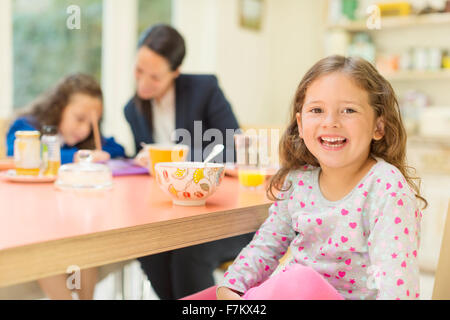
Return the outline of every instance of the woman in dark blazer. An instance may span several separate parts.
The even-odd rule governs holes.
[[[219,86],[216,77],[212,75],[194,75],[180,74],[180,66],[185,55],[184,39],[175,29],[167,25],[160,24],[149,28],[141,37],[137,54],[135,74],[137,86],[135,96],[125,105],[125,116],[133,132],[136,150],[140,151],[142,143],[161,143],[169,141],[191,145],[190,160],[202,161],[204,149],[212,144],[208,132],[221,132],[221,137],[215,136],[213,142],[226,144],[228,150],[214,160],[233,160],[233,136],[228,133],[240,128],[229,104]],[[243,235],[138,258],[153,287],[160,299],[177,299],[214,285],[213,271],[222,263],[235,258],[240,251],[253,238],[253,233]]]

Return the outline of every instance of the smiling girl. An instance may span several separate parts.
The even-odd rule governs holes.
[[[281,169],[272,179],[268,192],[275,201],[269,210],[269,215],[252,240],[240,253],[227,271],[217,290],[217,298],[224,299],[418,299],[420,295],[418,257],[421,213],[417,201],[422,201],[426,208],[426,201],[420,194],[414,177],[409,173],[405,158],[406,148],[406,136],[395,95],[391,86],[370,63],[362,59],[331,56],[321,60],[310,69],[299,84],[295,97],[290,123],[282,138],[280,146]],[[289,247],[292,254],[287,266],[278,273],[271,276]],[[277,198],[273,191],[279,191]]]

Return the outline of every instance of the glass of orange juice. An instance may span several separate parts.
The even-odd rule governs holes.
[[[238,179],[241,186],[248,188],[258,188],[263,186],[266,178],[266,174],[265,169],[260,167],[254,166],[238,166]]]
[[[267,144],[267,141],[262,137],[257,135],[256,131],[251,134],[235,134],[234,139],[236,150],[236,156],[238,171],[238,178],[241,186],[248,188],[258,188],[264,185],[266,177],[266,172],[265,168],[267,165],[264,161],[264,148]]]
[[[181,162],[186,161],[189,150],[189,146],[180,144],[148,144],[144,147],[148,150],[149,162],[149,170],[152,175],[154,175],[155,164],[161,162]]]

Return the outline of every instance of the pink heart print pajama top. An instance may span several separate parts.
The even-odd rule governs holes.
[[[219,286],[224,286],[243,293],[265,281],[277,267],[280,259],[290,246],[291,259],[287,265],[300,264],[311,267],[325,278],[345,299],[419,299],[419,280],[418,253],[420,230],[421,213],[417,206],[415,195],[398,168],[377,157],[377,162],[351,192],[339,201],[328,201],[321,193],[318,182],[320,167],[306,166],[301,170],[291,171],[285,180],[292,183],[291,189],[277,196],[282,200],[273,203],[269,210],[269,216],[256,233],[253,239],[240,253],[225,274]]]

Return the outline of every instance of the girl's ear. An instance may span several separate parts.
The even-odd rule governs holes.
[[[383,117],[379,117],[376,119],[375,130],[373,135],[373,139],[376,140],[380,140],[384,137],[385,133],[384,129],[385,127],[385,122]]]
[[[301,116],[299,112],[297,112],[296,115],[297,124],[298,128],[299,136],[301,138],[303,138],[302,131]]]

